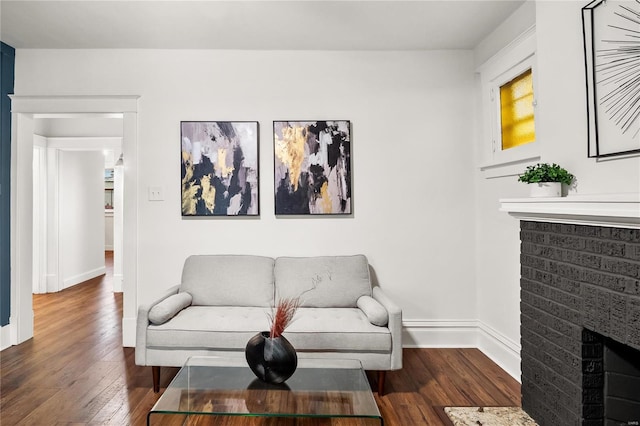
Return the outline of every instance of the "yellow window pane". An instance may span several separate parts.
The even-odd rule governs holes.
[[[534,110],[533,103],[533,85],[532,70],[527,71],[500,87],[501,130],[502,132],[502,148],[503,150],[530,143],[535,141]]]

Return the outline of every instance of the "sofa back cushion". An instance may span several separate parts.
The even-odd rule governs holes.
[[[363,295],[371,296],[371,287],[368,260],[363,254],[354,256],[312,257],[280,257],[276,259],[274,269],[276,292],[276,301],[283,298],[300,297],[301,307],[356,307],[357,301]]]
[[[249,306],[264,307],[273,306],[274,296],[274,284],[273,273],[274,259],[267,257],[244,255],[193,255],[186,259],[183,269],[180,291],[190,293],[192,297],[192,305],[221,306]]]

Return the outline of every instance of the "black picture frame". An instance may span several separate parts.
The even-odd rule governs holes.
[[[640,153],[640,81],[637,77],[640,70],[640,40],[637,29],[640,4],[630,0],[594,0],[582,8],[582,18],[587,102],[588,138],[588,158],[601,158],[635,154]]]
[[[259,123],[255,121],[180,121],[181,169],[181,213],[183,217],[204,216],[259,216]]]
[[[347,120],[317,120],[295,121],[273,121],[274,157],[274,183],[275,215],[352,215],[351,121]]]

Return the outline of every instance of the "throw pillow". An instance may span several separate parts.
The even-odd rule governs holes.
[[[361,296],[357,301],[357,307],[361,309],[365,314],[371,323],[378,326],[384,326],[388,324],[388,315],[387,311],[378,301],[373,298],[369,296]]]
[[[151,308],[148,315],[149,321],[154,324],[157,325],[163,324],[176,315],[180,311],[191,304],[192,300],[192,296],[186,292],[182,292],[170,296],[165,299]]]

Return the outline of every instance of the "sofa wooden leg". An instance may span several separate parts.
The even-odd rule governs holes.
[[[379,397],[384,395],[384,390],[386,374],[386,371],[378,371],[378,393]]]
[[[158,393],[160,388],[160,367],[158,366],[152,366],[153,385],[153,389],[154,393]]]

